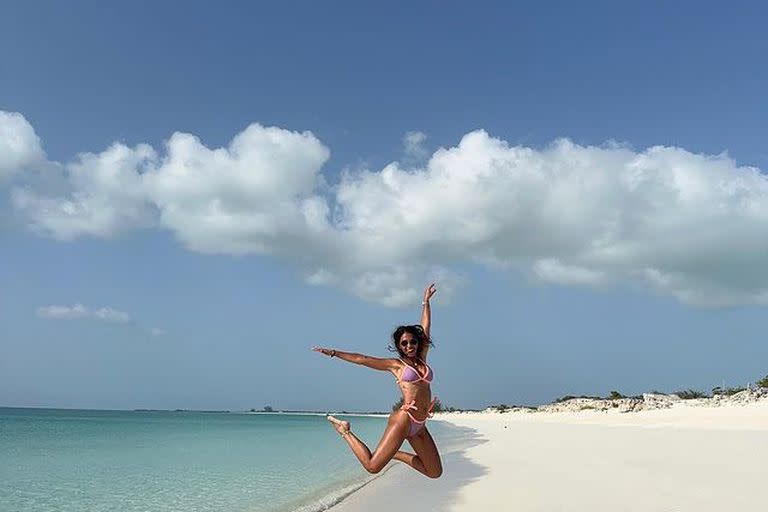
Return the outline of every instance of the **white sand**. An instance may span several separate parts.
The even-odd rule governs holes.
[[[429,480],[400,464],[334,508],[333,512],[398,510],[439,511],[491,511],[688,512],[768,511],[768,403],[713,408],[681,406],[670,409],[621,414],[587,411],[579,413],[493,413],[445,414],[436,418],[475,431],[482,442],[444,454],[444,476],[437,480]]]

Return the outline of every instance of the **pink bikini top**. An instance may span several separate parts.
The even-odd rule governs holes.
[[[400,380],[406,382],[411,382],[413,383],[422,381],[424,382],[431,383],[433,379],[433,373],[431,367],[424,362],[425,367],[426,366],[427,370],[426,374],[422,376],[417,370],[406,363],[401,359],[400,360],[406,367],[403,371]]]

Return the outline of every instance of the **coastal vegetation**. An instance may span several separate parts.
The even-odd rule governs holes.
[[[666,396],[675,395],[683,400],[710,398],[717,396],[724,396],[729,397],[749,389],[749,387],[723,387],[717,386],[712,389],[710,394],[702,391],[690,388],[677,391],[671,393],[653,390],[648,394]],[[576,399],[607,400],[638,399],[643,399],[642,395],[631,396],[625,395],[618,391],[612,390],[608,395],[604,397],[592,395],[567,395],[554,399],[550,404],[557,404]],[[756,382],[756,387],[761,388],[768,389],[768,375]],[[503,411],[509,409],[506,405],[503,410],[501,406],[491,406],[492,409]]]
[[[591,395],[566,395],[556,399],[551,403],[560,403],[579,398],[599,400],[603,398],[603,397]]]
[[[746,390],[748,388],[742,387],[738,387],[734,388],[730,387],[723,388],[719,387],[712,388],[711,396],[719,395],[730,396],[735,395],[735,394]]]
[[[693,399],[703,398],[707,398],[709,396],[705,393],[697,390],[692,389],[683,390],[674,392],[673,394],[684,400]]]
[[[516,409],[526,409],[535,410],[536,407],[524,405],[511,405],[503,404],[493,405],[487,408],[501,413],[515,410]]]
[[[255,412],[274,412],[273,406],[267,405],[262,408],[263,409],[258,409],[252,408],[251,407],[250,412],[254,413]]]
[[[748,389],[747,387],[722,387],[718,386],[711,389],[711,394],[695,389],[686,389],[670,393],[653,389],[648,393],[652,395],[665,396],[675,395],[683,400],[708,398],[718,396],[730,397]],[[566,395],[549,402],[553,404],[560,404],[575,399],[606,400],[614,401],[625,400],[642,400],[644,395],[626,395],[616,390],[611,390],[606,397],[591,395]],[[522,405],[510,405],[502,403],[488,406],[487,409],[503,413],[519,409],[526,409],[537,410],[536,406]],[[476,409],[464,409],[445,406],[438,399],[433,408],[432,412],[445,412],[472,411]],[[768,374],[755,383],[758,388],[768,389]],[[274,412],[272,405],[267,405],[260,409],[252,408],[249,412]],[[404,403],[401,397],[392,406],[392,410],[400,409]],[[371,414],[386,414],[385,412],[367,411]],[[595,407],[586,403],[583,407],[587,409]],[[319,412],[317,411],[283,411],[287,412]],[[341,411],[345,415],[348,411]]]

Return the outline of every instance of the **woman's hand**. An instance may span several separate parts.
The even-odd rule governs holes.
[[[424,295],[423,302],[427,303],[430,299],[436,292],[437,290],[435,284],[436,283],[431,283],[431,284],[427,286],[424,292]]]
[[[312,350],[323,354],[330,357],[334,357],[336,355],[336,351],[335,349],[331,349],[315,346],[316,347],[312,347]]]

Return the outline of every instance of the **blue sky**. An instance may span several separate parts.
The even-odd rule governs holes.
[[[446,404],[473,408],[495,403],[538,403],[565,394],[741,385],[767,374],[764,312],[768,297],[766,222],[768,218],[766,86],[764,8],[753,3],[656,2],[633,6],[607,2],[530,4],[434,2],[373,7],[349,2],[212,6],[196,2],[137,3],[118,7],[90,1],[68,4],[14,2],[0,8],[0,149],[0,405],[117,408],[294,408],[383,409],[398,397],[391,377],[318,357],[308,347],[318,344],[383,356],[393,326],[419,320],[419,292],[428,278],[439,278],[435,304],[435,391]]]

